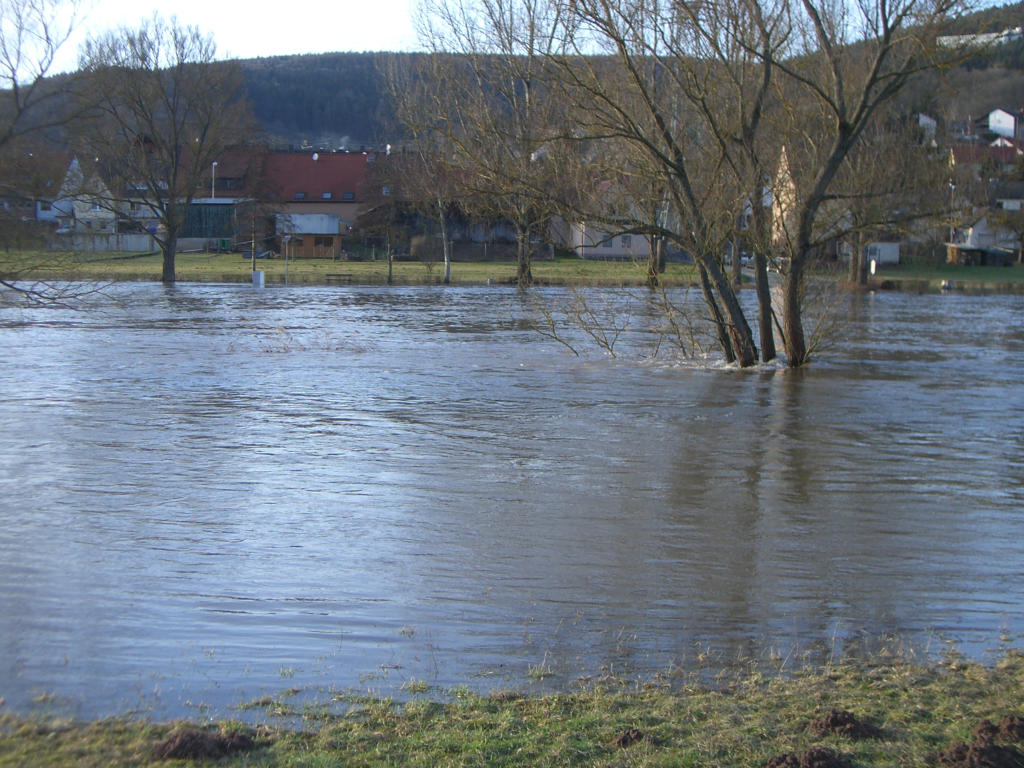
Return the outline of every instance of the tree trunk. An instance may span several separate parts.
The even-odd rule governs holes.
[[[764,253],[757,251],[754,255],[755,285],[758,301],[758,320],[761,348],[761,358],[764,363],[775,359],[777,353],[774,340],[772,309],[772,301],[767,269],[767,259]]]
[[[767,250],[769,241],[768,232],[769,219],[768,210],[764,205],[764,189],[755,187],[750,199],[754,202],[752,208],[751,229],[754,238],[753,261],[755,276],[755,289],[758,301],[758,322],[761,347],[761,358],[764,363],[775,359],[777,355],[774,334],[774,322],[771,289],[768,276],[768,263]]]
[[[706,268],[702,262],[698,261],[699,273],[703,296],[714,321],[720,345],[727,363],[734,363],[736,358],[724,318],[713,291]]]
[[[385,239],[385,246],[386,250],[388,267],[387,278],[387,284],[389,285],[393,284],[393,254],[391,245],[390,232],[388,232]]]
[[[530,287],[533,283],[530,261],[530,256],[529,237],[527,232],[520,231],[517,236],[517,289],[524,290]]]
[[[801,312],[802,264],[799,259],[792,259],[791,268],[783,283],[782,302],[782,326],[788,367],[795,368],[804,365],[808,359],[808,352],[802,323]]]
[[[864,255],[866,238],[863,233],[858,233],[851,253],[850,262],[849,279],[852,286],[862,286],[867,284],[867,277],[868,273],[867,262]]]
[[[163,244],[163,253],[162,282],[166,284],[174,284],[176,280],[175,271],[175,263],[177,235],[169,232]],[[252,257],[255,258],[255,253]]]
[[[437,200],[444,261],[444,269],[443,284],[448,285],[450,281],[451,257],[451,244],[448,238],[447,229],[447,218],[443,202],[439,197]]]
[[[647,262],[646,285],[651,288],[657,288],[660,282],[658,275],[664,271],[664,238],[660,237],[653,237],[650,241],[651,247]]]
[[[739,290],[742,282],[742,263],[739,251],[738,242],[734,239],[731,245],[732,257],[730,275],[732,285],[735,290]]]
[[[720,268],[714,258],[706,256],[702,258],[702,265],[706,267],[713,283],[724,305],[729,321],[728,330],[731,337],[737,361],[741,367],[748,367],[754,365],[757,361],[757,350],[754,345],[751,331],[741,307],[729,281]]]

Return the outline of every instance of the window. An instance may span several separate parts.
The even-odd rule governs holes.
[[[386,186],[384,186],[381,191],[382,196],[390,196],[391,192],[390,187]]]
[[[354,193],[352,192],[345,192],[343,195],[343,199],[346,200],[353,200],[354,198]]]
[[[299,200],[304,200],[306,196],[305,192],[296,192],[294,196],[294,199]]]
[[[316,236],[314,242],[314,247],[319,248],[329,248],[333,247],[333,237],[329,236]]]
[[[606,238],[602,244],[602,246],[606,248],[610,248],[613,247],[613,238]]]
[[[631,235],[621,235],[621,244],[623,248],[627,249],[631,249]]]
[[[329,192],[323,192],[321,196],[322,199],[326,200],[330,200],[333,196],[332,192],[327,191]]]

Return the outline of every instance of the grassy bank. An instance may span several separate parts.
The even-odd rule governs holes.
[[[6,274],[16,273],[28,278],[56,280],[118,281],[159,281],[163,262],[158,254],[135,256],[108,254],[51,255],[25,253],[0,256],[0,266]],[[297,284],[386,284],[389,266],[385,260],[341,261],[319,259],[285,260],[277,258],[256,260],[256,268],[264,271],[266,283],[284,284],[287,269],[287,282]],[[586,261],[574,258],[535,261],[532,266],[533,277],[539,284],[640,285],[645,282],[645,265],[628,262]],[[176,278],[182,282],[247,282],[251,280],[252,262],[236,253],[183,253],[176,256]],[[511,261],[482,262],[453,262],[451,269],[451,283],[457,285],[514,284],[517,266]],[[433,284],[442,281],[443,263],[428,265],[418,261],[398,261],[393,264],[393,281],[397,284]],[[689,284],[697,278],[692,265],[670,264],[664,278],[671,285]]]
[[[849,662],[824,669],[791,673],[735,672],[706,685],[688,677],[671,677],[645,685],[590,682],[570,694],[529,697],[506,691],[483,697],[459,690],[434,698],[426,684],[407,704],[339,696],[327,705],[300,710],[301,727],[153,723],[122,719],[83,723],[5,715],[0,720],[0,766],[143,766],[166,760],[175,765],[264,766],[771,766],[1018,766],[1024,763],[1024,655],[1011,651],[996,665],[984,666],[953,657],[940,664],[924,666],[896,659],[878,658],[869,664]],[[291,693],[249,704],[273,714],[288,714]]]
[[[883,289],[934,291],[944,290],[983,291],[1018,293],[1024,292],[1024,266],[1016,264],[1006,267],[970,267],[954,265],[927,266],[917,265],[902,265],[881,270],[868,281],[872,287]]]
[[[125,281],[160,281],[162,268],[160,254],[45,254],[28,252],[0,254],[0,274],[38,280]],[[1016,264],[1008,267],[980,267],[903,265],[882,269],[869,280],[869,288],[918,291],[969,290],[1024,293],[1024,266]],[[388,273],[386,260],[341,261],[322,259],[285,260],[279,258],[256,260],[268,284],[326,285],[335,284],[386,284]],[[595,261],[573,258],[537,259],[531,267],[535,280],[540,285],[638,286],[646,283],[646,264],[626,261]],[[176,257],[176,276],[180,282],[250,282],[253,263],[236,253],[182,253]],[[452,262],[451,283],[455,285],[514,284],[517,266],[512,260]],[[443,263],[427,264],[417,261],[398,261],[393,264],[392,281],[399,285],[440,284],[443,273]],[[670,263],[662,279],[666,286],[694,286],[699,278],[693,265]],[[812,271],[817,276],[845,279],[845,270],[831,266]],[[744,283],[752,286],[752,274],[745,269]]]

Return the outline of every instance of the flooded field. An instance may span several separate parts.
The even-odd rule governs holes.
[[[413,681],[444,688],[559,688],[601,672],[644,676],[695,663],[701,653],[728,662],[816,649],[836,653],[891,635],[938,646],[947,639],[979,659],[1024,633],[1024,468],[1024,297],[876,294],[850,297],[835,345],[804,371],[768,366],[743,372],[662,352],[650,360],[650,334],[624,334],[615,360],[591,349],[579,357],[529,327],[536,308],[506,288],[310,288],[146,284],[115,287],[116,298],[83,311],[0,307],[0,339],[9,353],[0,374],[0,694],[9,709],[31,710],[38,696],[84,717],[140,710],[162,717],[227,712],[242,700],[288,688],[400,694]],[[606,291],[602,302],[634,301],[636,295]]]

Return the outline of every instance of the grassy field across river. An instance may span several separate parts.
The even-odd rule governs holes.
[[[32,267],[22,272],[26,278],[58,280],[119,281],[159,281],[162,264],[160,254],[133,256],[117,254],[86,254],[58,256],[21,255],[0,257],[0,265],[21,262]],[[286,277],[289,284],[386,284],[389,266],[385,260],[290,259],[256,259],[255,269],[263,271],[267,284],[284,284]],[[531,272],[539,284],[640,285],[645,281],[645,265],[631,262],[594,261],[571,258],[535,260]],[[237,253],[181,253],[176,256],[175,271],[179,282],[250,282],[253,262]],[[515,284],[516,266],[514,261],[452,262],[451,285]],[[444,269],[443,263],[426,264],[420,261],[395,261],[391,267],[394,284],[415,285],[441,283]],[[697,279],[693,265],[670,264],[665,276],[667,285],[688,285]],[[15,268],[4,272],[22,271]]]
[[[162,263],[160,255],[7,253],[0,255],[0,274],[26,279],[105,281],[159,281]],[[883,269],[871,279],[871,287],[889,289],[938,290],[943,286],[966,290],[1024,291],[1024,266],[998,267],[921,266],[909,265]],[[288,282],[295,284],[383,284],[387,282],[388,266],[386,260],[289,259],[257,259],[256,268],[263,271],[267,284]],[[619,286],[643,285],[647,274],[644,262],[583,260],[576,258],[535,259],[531,269],[537,284]],[[182,282],[250,282],[253,263],[238,253],[179,253],[176,258],[176,278]],[[514,284],[516,267],[512,260],[452,262],[451,283],[457,285]],[[441,283],[444,264],[415,261],[396,261],[393,265],[393,282],[400,285]],[[670,263],[662,279],[666,287],[695,285],[698,277],[693,264]],[[845,268],[818,270],[814,273],[845,278]],[[743,271],[745,284],[752,284],[752,274],[749,269]]]
[[[81,723],[49,716],[0,715],[0,766],[112,767],[160,764],[202,766],[522,766],[750,766],[826,768],[862,766],[1021,766],[1024,762],[1024,654],[1010,650],[993,666],[968,662],[953,652],[940,663],[916,664],[895,656],[770,674],[751,669],[719,674],[709,683],[687,674],[670,674],[645,684],[596,679],[580,683],[574,691],[556,695],[527,695],[505,690],[482,696],[463,690],[436,692],[426,683],[410,681],[406,703],[339,694],[320,704],[303,704],[299,690],[243,704],[244,712],[270,724],[218,723],[155,723],[128,717]],[[290,727],[275,725],[281,718],[291,718]]]

